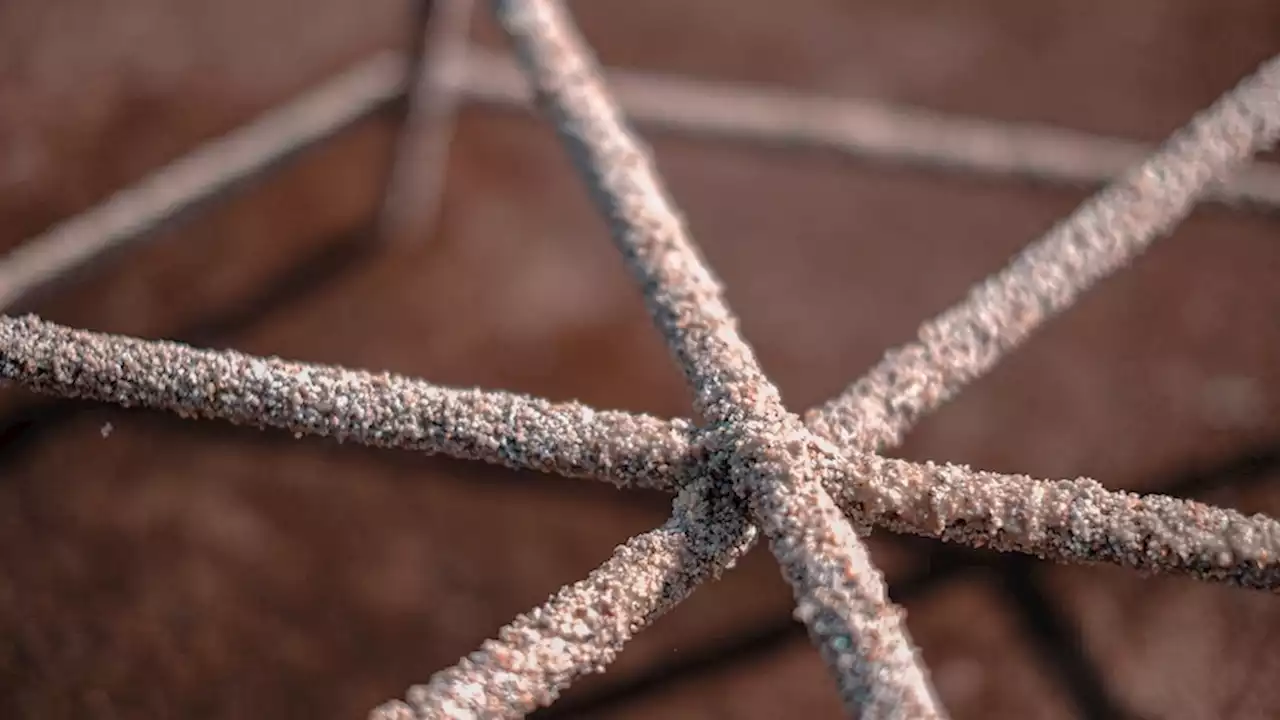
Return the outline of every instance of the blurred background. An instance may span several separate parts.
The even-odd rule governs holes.
[[[578,481],[79,403],[53,402],[7,388],[0,403],[0,716],[18,718],[354,718],[455,661],[512,618],[601,563],[618,543],[666,518],[669,498]],[[690,413],[687,392],[546,123],[514,107],[463,102],[450,146],[438,214],[392,243],[377,223],[393,155],[406,153],[404,102],[388,96],[362,117],[76,271],[22,293],[8,308],[83,327],[420,376],[438,383],[498,388],[670,416]],[[1148,143],[1160,140],[1280,48],[1280,4],[1265,0],[871,1],[602,0],[569,3],[605,65],[702,81],[732,81],[821,96],[878,100],[993,121],[1043,124]],[[1090,475],[1115,488],[1168,492],[1254,512],[1280,513],[1280,220],[1275,211],[1204,204],[1169,240],[1097,291],[912,434],[897,454],[1051,477]],[[643,132],[765,366],[795,411],[823,402],[1078,204],[1091,188],[852,157],[836,152],[649,129]],[[0,4],[0,244],[6,252],[381,51],[412,48],[422,8],[403,0],[8,0]],[[1055,566],[877,533],[871,543],[954,718],[1263,718],[1280,716],[1280,605],[1269,595],[1103,568]],[[637,638],[608,673],[580,683],[538,718],[839,717],[836,690],[791,612],[790,593],[762,549]],[[471,37],[490,51],[505,49],[481,2]]]

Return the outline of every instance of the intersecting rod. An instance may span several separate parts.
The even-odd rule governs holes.
[[[920,340],[887,354],[885,360],[839,397],[807,414],[808,425],[819,435],[835,440],[848,460],[825,485],[848,514],[902,531],[1020,550],[1064,561],[1109,561],[1146,570],[1185,572],[1203,578],[1274,590],[1280,583],[1280,538],[1275,521],[1163,497],[1110,493],[1090,480],[1047,483],[1023,477],[980,473],[956,466],[914,465],[861,453],[897,444],[917,420],[992,368],[1001,357],[1024,342],[1039,326],[1067,308],[1080,294],[1136,257],[1188,213],[1195,202],[1258,151],[1272,145],[1280,131],[1280,57],[1267,63],[1190,122],[1156,154],[1077,210],[961,303],[921,326]]]
[[[1178,531],[1161,533],[1144,538],[1147,552],[1115,554],[1116,559],[1136,560],[1139,567],[1163,571],[1189,570],[1206,579],[1223,579],[1253,587],[1276,588],[1276,557],[1264,555],[1268,543],[1256,543],[1253,552],[1238,553],[1211,536],[1207,544],[1198,544],[1185,531],[1201,526],[1195,516],[1205,517],[1193,505],[1157,498],[1152,499],[1175,514],[1148,515],[1143,508],[1150,503],[1135,496],[1112,495],[1082,480],[1073,484],[1047,483],[1040,487],[1030,479],[979,472],[974,478],[967,469],[942,466],[923,469],[896,461],[884,461],[881,468],[867,468],[872,459],[855,460],[842,470],[844,476],[828,482],[827,487],[847,513],[870,512],[871,519],[899,530],[936,537],[963,539],[953,532],[955,528],[1001,527],[1004,549],[1016,549],[1062,561],[1098,561],[1097,549],[1120,549],[1132,543],[1119,539],[1133,536],[1114,517],[1103,511],[1108,507],[1128,508],[1152,519],[1146,524],[1165,518],[1154,526]],[[663,428],[660,419],[633,421],[623,414],[592,414],[589,408],[579,406],[546,411],[562,417],[591,417],[593,423],[615,423],[614,429],[598,428],[584,444],[554,443],[535,453],[523,448],[536,448],[538,435],[525,430],[515,447],[505,442],[497,451],[480,459],[581,477],[600,477],[615,483],[671,488],[681,483],[682,472],[687,475],[693,448],[686,428]],[[1048,523],[1045,534],[1009,532],[1020,506],[1000,502],[1001,497],[1035,497],[1047,494],[1063,498],[1067,507],[1089,508],[1089,516],[1099,518],[1102,528]],[[885,397],[895,397],[912,392],[912,386],[894,389],[882,383],[869,395],[865,379],[833,404],[810,413],[810,421],[819,420],[818,430],[846,427],[839,415],[859,412],[848,404],[865,403],[868,397],[874,413]],[[913,521],[913,514],[885,515],[896,499],[905,507],[931,507],[930,492],[956,484],[937,482],[941,474],[967,485],[968,502],[948,514],[933,514]],[[372,82],[377,88],[366,96],[376,99],[389,87],[385,61],[364,64],[347,77],[365,77],[363,84],[346,80],[329,84],[327,88],[349,88],[335,95],[348,98],[343,107],[360,108],[361,102],[350,103],[351,92]],[[949,379],[950,384],[943,393],[916,393],[915,402],[926,401],[911,413],[897,418],[899,437],[911,418],[928,412],[975,375],[971,373]],[[944,363],[947,358],[920,343],[889,353],[889,360],[876,369],[878,378],[895,377],[893,357]],[[1197,121],[1201,126],[1251,106],[1256,115],[1258,99],[1272,102],[1274,95],[1255,91],[1247,102],[1220,102]],[[369,437],[351,436],[356,441],[431,451],[415,438],[371,427]],[[1252,522],[1254,537],[1271,538],[1269,518],[1249,519],[1225,510],[1212,521],[1220,526],[1247,527]],[[1221,146],[1240,156],[1249,149],[1218,131],[1198,134],[1184,130],[1183,137],[1199,138],[1195,143]],[[1002,343],[1006,352],[1011,347],[1009,339],[998,334],[970,335],[988,343],[987,347],[960,346],[960,355],[995,357],[991,347]],[[1070,260],[1097,268],[1101,253],[1080,253],[1077,248],[1060,244],[1056,247]],[[1072,277],[1055,255],[1045,266],[1046,272],[1071,278],[1078,284],[1101,277],[1096,272]],[[981,316],[982,310],[969,303],[926,324],[926,328],[941,326],[946,316]],[[532,427],[543,423],[535,418],[543,411],[536,403],[520,413],[532,418],[521,427]],[[1253,125],[1253,145],[1266,139],[1267,122]],[[1195,160],[1212,154],[1196,145],[1180,154]],[[1086,225],[1094,215],[1077,212],[1072,219],[1078,225]],[[945,368],[934,367],[925,374],[933,382],[943,375]],[[290,427],[296,432],[322,431],[327,434],[334,428]],[[108,205],[97,214],[109,217],[118,215]],[[1010,268],[1027,267],[1026,257],[1020,257]],[[423,392],[417,384],[410,383],[403,392]],[[496,407],[512,402],[511,398],[496,398]],[[310,97],[334,96],[335,92],[323,91]],[[1072,236],[1059,228],[1054,231],[1059,238]],[[136,207],[165,207],[153,201]],[[1258,87],[1257,77],[1241,88]],[[1161,190],[1159,185],[1147,185],[1147,192]],[[867,437],[885,436],[883,423],[880,431]],[[553,419],[544,424],[556,427],[561,421]],[[900,386],[908,377],[898,373]],[[912,479],[886,482],[882,478]],[[619,461],[620,456],[632,458],[632,462]],[[1175,552],[1176,548],[1193,549],[1189,552]],[[853,449],[845,444],[841,449],[848,453]],[[851,496],[850,487],[862,489]],[[338,114],[351,117],[354,110]],[[87,218],[75,224],[91,224]]]
[[[1194,149],[1197,141],[1209,145],[1220,139],[1220,135],[1224,128],[1214,123],[1221,123],[1229,134],[1243,135],[1245,142],[1228,142],[1227,161],[1216,165],[1210,162],[1204,173],[1192,173],[1189,182],[1192,187],[1191,196],[1201,192],[1213,181],[1219,180],[1223,174],[1244,160],[1240,157],[1267,143],[1267,122],[1257,123],[1250,116],[1269,111],[1266,103],[1274,101],[1274,94],[1258,93],[1257,87],[1270,81],[1269,76],[1274,75],[1274,68],[1264,67],[1258,76],[1248,79],[1238,88],[1210,109],[1209,114],[1217,113],[1211,122],[1203,122],[1199,129],[1205,131],[1204,136],[1184,143]],[[1122,182],[1103,196],[1123,195],[1128,192],[1135,192],[1140,196],[1162,190],[1158,181],[1165,179],[1159,177],[1144,183],[1140,173],[1136,187],[1130,183]],[[918,414],[905,413],[894,418],[900,426],[896,435],[900,435],[904,427],[914,422]],[[1066,250],[1065,257],[1049,258],[1049,267],[1054,261],[1069,264],[1074,247],[1068,246],[1057,250]],[[965,382],[972,379],[973,375],[952,382],[951,392]],[[1083,220],[1087,223],[1093,219],[1087,213],[1082,216],[1078,213],[1072,220],[1076,222]],[[885,362],[890,370],[884,374],[892,381],[892,362]],[[1189,181],[1184,172],[1182,177],[1174,176],[1175,181]],[[845,429],[845,435],[856,436],[856,430]],[[1162,218],[1156,217],[1151,219],[1152,224],[1158,224]],[[1096,273],[1088,281],[1096,281],[1101,275]],[[1216,149],[1211,149],[1207,153],[1212,160]],[[893,443],[895,433],[890,433],[888,443]],[[1139,226],[1137,232],[1149,232],[1150,228],[1144,229]],[[935,405],[946,398],[942,397],[935,400]],[[828,428],[840,424],[828,422]],[[924,397],[922,404],[927,404],[928,397]],[[1163,169],[1156,165],[1155,170]],[[920,402],[921,398],[917,397],[915,401]],[[1231,140],[1240,140],[1237,136]],[[1189,203],[1190,198],[1183,197]],[[887,427],[887,422],[880,425]],[[1248,127],[1251,123],[1256,126]]]
[[[611,225],[612,236],[643,288],[649,310],[695,391],[695,406],[710,427],[706,446],[711,465],[725,465],[737,493],[746,498],[753,517],[766,535],[797,597],[797,616],[804,621],[836,678],[847,709],[861,718],[940,717],[937,701],[907,636],[901,614],[888,600],[883,579],[856,534],[817,480],[812,439],[795,416],[786,411],[775,387],[766,379],[749,347],[737,332],[736,321],[670,200],[648,154],[628,128],[599,75],[590,52],[560,2],[540,0],[499,0],[493,4],[546,111],[550,114],[598,208]]]
[[[743,662],[771,654],[804,631],[792,621],[781,619],[763,627],[751,628],[713,645],[683,652],[670,663],[650,667],[642,674],[617,682],[590,694],[563,701],[535,716],[541,720],[596,716],[630,704],[644,697],[660,694],[676,684],[697,683],[714,674],[728,672]],[[1253,487],[1274,477],[1280,469],[1280,450],[1269,444],[1246,450],[1217,464],[1200,467],[1186,467],[1152,482],[1162,492],[1175,497],[1198,498],[1208,492],[1225,487],[1240,488]],[[896,602],[903,603],[941,588],[954,579],[965,577],[979,569],[1018,567],[1017,562],[994,561],[967,550],[956,550],[943,547],[932,550],[927,568],[890,586],[890,594]],[[1095,694],[1088,698],[1077,692],[1077,706],[1099,708],[1110,697],[1105,694]],[[1054,652],[1051,644],[1071,640],[1059,637],[1046,642],[1046,653]],[[1077,648],[1070,659],[1074,662],[1087,662]],[[1054,622],[1060,623],[1066,620],[1053,608]],[[1078,677],[1067,684],[1074,685],[1082,680]],[[1106,687],[1093,682],[1093,690]]]
[[[564,700],[534,715],[537,720],[560,720],[606,716],[645,697],[656,695],[678,685],[694,685],[706,681],[712,676],[772,655],[785,645],[799,638],[807,639],[804,626],[789,615],[754,625],[719,641],[695,648],[683,649],[670,663],[649,667],[641,674],[629,677],[592,693]],[[973,552],[944,549],[933,552],[926,568],[890,585],[890,595],[895,602],[905,605],[918,601],[946,588],[948,584],[990,565]]]
[[[574,402],[556,403],[515,393],[447,388],[411,378],[251,356],[233,351],[198,350],[178,343],[142,340],[70,328],[31,317],[0,317],[0,377],[46,394],[167,410],[185,417],[211,418],[382,447],[433,453],[567,476],[608,481],[618,486],[678,491],[704,479],[704,452],[690,422],[593,408]],[[1110,491],[1091,479],[1040,480],[1021,475],[984,472],[953,464],[917,463],[844,449],[842,461],[821,463],[819,478],[846,517],[895,531],[1074,563],[1109,562],[1149,572],[1175,573],[1252,588],[1280,591],[1280,523],[1273,519],[1165,496]],[[1268,456],[1255,459],[1264,465],[1275,460]]]
[[[1239,134],[1243,136],[1252,138],[1251,142],[1256,142],[1260,136],[1266,136],[1267,134],[1274,135],[1274,123],[1271,127],[1265,122],[1261,122],[1256,124],[1258,125],[1252,128],[1252,131],[1257,133],[1257,135],[1251,135],[1251,132],[1245,131]],[[1246,110],[1252,107],[1255,111],[1257,108],[1256,101],[1258,100],[1258,96],[1254,96],[1251,102],[1242,102],[1242,106]],[[1199,138],[1200,142],[1211,142],[1216,140],[1220,140],[1220,138],[1214,138],[1210,136]],[[1269,100],[1274,101],[1275,93],[1273,88],[1269,95],[1263,95],[1263,100]],[[1210,179],[1216,179],[1214,178],[1197,178],[1196,181],[1202,184]],[[900,419],[901,423],[905,425],[910,425],[910,418],[904,419]],[[932,401],[936,404],[946,398],[941,396],[940,400]],[[1231,147],[1231,152],[1238,150],[1238,147]],[[963,383],[965,379],[973,379],[971,378],[964,378],[959,381]],[[960,382],[955,385],[959,386]],[[1094,277],[1090,279],[1098,279]],[[951,388],[953,392],[955,388]],[[1235,129],[1239,129],[1237,126]]]
[[[1002,356],[1024,342],[1036,328],[1071,305],[1087,288],[1119,269],[1180,221],[1203,194],[1280,135],[1280,60],[1269,62],[1196,118],[1151,158],[1080,208],[1016,258],[1006,270],[978,286],[967,300],[921,326],[918,341],[887,354],[885,360],[838,398],[807,414],[808,425],[821,435],[836,440],[849,456],[849,477],[829,483],[846,511],[898,530],[1024,550],[1052,558],[1105,560],[1136,568],[1186,572],[1199,577],[1261,588],[1277,588],[1280,538],[1275,521],[1163,497],[1110,493],[1092,481],[1046,483],[946,466],[918,466],[850,452],[896,445],[911,425],[995,365]],[[866,503],[851,497],[862,492]]]
[[[677,684],[697,683],[713,675],[726,672],[743,663],[775,652],[786,643],[804,633],[802,628],[786,617],[763,627],[751,628],[715,644],[680,653],[672,662],[649,667],[644,673],[610,685],[593,693],[563,701],[535,716],[540,720],[560,720],[573,717],[594,717],[628,705],[642,698],[660,694]],[[1280,470],[1280,450],[1273,444],[1248,449],[1214,465],[1185,467],[1149,483],[1164,493],[1175,497],[1198,498],[1208,492],[1225,487],[1240,488],[1253,487],[1274,477]],[[927,568],[891,585],[890,594],[895,601],[904,604],[944,587],[952,580],[970,576],[974,570],[1016,566],[1016,562],[993,562],[971,551],[943,548],[931,551]],[[1109,696],[1096,694],[1090,699],[1076,694],[1079,707],[1105,707],[1096,700],[1106,701]],[[1087,662],[1076,649],[1076,659]],[[1049,642],[1057,643],[1065,640],[1059,637]],[[1094,688],[1106,687],[1095,683]],[[1057,623],[1065,618],[1055,617]]]

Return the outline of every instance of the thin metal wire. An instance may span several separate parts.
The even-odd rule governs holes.
[[[221,351],[198,350],[177,343],[142,340],[69,328],[30,317],[0,317],[0,376],[46,394],[166,410],[187,417],[211,418],[385,448],[435,453],[565,476],[602,480],[618,486],[677,491],[706,478],[708,454],[690,421],[595,409],[578,403],[557,403],[513,393],[449,388],[414,379]],[[848,518],[898,532],[1033,555],[1058,562],[1118,564],[1150,572],[1179,574],[1251,588],[1280,591],[1280,523],[1264,515],[1246,516],[1234,511],[1163,496],[1112,492],[1091,479],[1049,480],[972,470],[958,465],[908,462],[844,448],[830,453],[838,462],[823,461],[820,474],[822,485]]]
[[[819,454],[799,419],[784,408],[778,391],[765,376],[748,344],[737,332],[737,322],[665,188],[648,153],[628,127],[597,69],[594,58],[561,3],[547,0],[495,0],[493,8],[535,90],[601,214],[607,219],[616,245],[642,287],[650,313],[694,390],[694,405],[707,424],[704,440],[738,496],[744,499],[753,521],[770,540],[770,546],[795,594],[798,618],[804,622],[835,679],[847,710],[863,718],[943,717],[936,695],[920,665],[900,612],[888,599],[884,579],[871,562],[868,551],[819,482]],[[700,502],[719,504],[724,491],[717,482]]]
[[[1045,125],[966,117],[868,99],[826,97],[744,83],[712,82],[608,67],[604,72],[619,104],[631,122],[663,131],[786,148],[810,148],[842,153],[855,158],[977,174],[1029,179],[1047,184],[1090,187],[1110,182],[1145,159],[1157,148],[1151,145]],[[528,108],[531,93],[514,61],[490,51],[474,48],[463,74],[453,79],[470,101],[501,108]],[[1280,168],[1275,163],[1255,162],[1211,189],[1205,198],[1248,209],[1270,212],[1280,209]]]
[[[461,99],[459,88],[450,78],[458,75],[468,61],[470,28],[474,7],[474,0],[414,0],[421,27],[412,30],[418,39],[411,49],[411,70],[405,85],[411,88],[393,150],[391,172],[380,212],[378,233],[382,242],[399,245],[423,242],[430,238],[437,225],[445,188],[447,165]]]
[[[589,717],[624,706],[642,697],[662,693],[677,684],[695,683],[706,677],[732,671],[733,667],[772,654],[791,641],[804,636],[804,629],[788,616],[763,626],[755,627],[707,646],[683,651],[670,662],[651,666],[637,676],[632,676],[589,694],[569,698],[538,714],[539,718]],[[1280,469],[1280,453],[1271,445],[1244,451],[1239,455],[1210,466],[1181,471],[1166,477],[1154,478],[1148,483],[1165,494],[1192,499],[1209,490],[1224,487],[1250,487],[1273,477]],[[972,576],[975,571],[1012,566],[973,551],[942,547],[931,548],[924,568],[891,585],[890,592],[895,601],[905,604],[946,587],[951,581]],[[1078,707],[1095,707],[1099,704],[1073,691]],[[1076,684],[1067,678],[1068,687]]]
[[[789,147],[818,147],[883,161],[1034,179],[1057,184],[1100,184],[1116,176],[1152,150],[1141,144],[1050,127],[964,118],[866,100],[822,98],[752,86],[704,82],[612,69],[607,73],[622,108],[635,122],[662,130]],[[81,214],[72,217],[31,238],[0,259],[0,307],[9,307],[29,292],[154,232],[159,226],[253,178],[308,147],[327,139],[347,126],[405,97],[406,68],[399,53],[385,50],[296,101],[205,145]],[[527,108],[530,92],[513,61],[480,48],[442,43],[439,55],[453,54],[453,60],[433,60],[440,74],[428,73],[432,90],[422,92],[426,127],[412,136],[424,142],[422,163],[394,162],[383,218],[383,227],[396,228],[393,196],[400,186],[429,188],[422,197],[403,203],[417,238],[432,228],[443,188],[443,171],[455,110],[450,103],[476,102],[496,107]],[[1280,208],[1280,167],[1257,161],[1209,190],[1206,198],[1268,211]],[[400,178],[421,173],[421,183]]]
[[[9,307],[26,294],[90,262],[145,237],[162,224],[256,176],[301,151],[332,136],[385,105],[401,91],[402,70],[395,55],[387,53],[374,56],[284,106],[273,109],[255,121],[196,149],[82,214],[77,215],[24,242],[0,260],[0,308]]]
[[[1096,252],[1084,266],[1086,284],[1122,264],[1125,246],[1142,247],[1179,218],[1210,183],[1243,163],[1250,153],[1273,141],[1280,120],[1275,89],[1280,66],[1279,59],[1265,66],[1203,114],[1155,160],[1124,179],[1058,229],[1065,235],[1081,229],[1084,245],[1120,241],[1121,252]],[[555,5],[540,5],[523,20],[538,29],[520,39],[518,24],[514,31],[527,65],[533,66],[540,98],[549,104],[575,157],[593,183],[596,200],[610,221],[616,224],[615,237],[623,248],[654,266],[659,255],[648,259],[628,244],[658,238],[658,248],[682,245],[680,221],[670,209],[659,213],[657,218],[645,218],[644,208],[665,205],[665,195],[654,179],[642,177],[629,187],[626,172],[647,169],[647,157],[608,125],[617,111],[590,84],[591,66],[556,56],[566,38],[555,25]],[[909,399],[913,404],[935,401],[930,392],[920,393],[908,373],[921,372],[921,379],[951,392],[983,371],[983,362],[994,362],[1003,342],[1011,347],[1043,319],[1060,309],[1051,307],[1025,318],[1018,313],[1027,307],[1020,292],[1067,305],[1083,287],[1062,279],[1061,270],[1075,267],[1077,249],[1072,242],[1054,242],[1052,233],[1049,240],[1034,247],[1021,272],[1007,273],[1002,294],[995,291],[981,302],[961,306],[959,317],[977,316],[976,329],[962,322],[951,328],[942,323],[944,352],[948,343],[973,346],[973,335],[979,335],[976,346],[986,352],[975,360],[960,354],[949,359],[961,366],[958,378],[942,374],[938,381],[928,374],[936,368],[926,362],[905,365],[908,376],[905,389],[918,391]],[[721,342],[733,347],[733,331],[726,312],[713,313],[705,322],[721,334],[692,342],[679,336],[682,309],[652,296],[672,281],[660,273],[697,272],[697,257],[692,253],[678,253],[672,267],[640,267],[653,312],[660,325],[676,336],[671,343],[693,379],[716,376],[725,367],[695,368],[699,353],[718,350]],[[742,375],[728,374],[733,380],[710,397],[699,397],[703,409],[715,419],[714,402],[726,404],[731,410],[760,386],[749,366]],[[709,275],[685,291],[696,302],[718,308],[716,286]],[[867,419],[853,414],[826,424],[856,440],[857,432],[841,426],[848,422],[856,428]],[[920,415],[907,408],[880,425],[901,430]],[[634,207],[614,196],[633,190],[642,199]],[[1116,229],[1110,227],[1114,212],[1129,212]],[[983,344],[991,334],[999,338],[1003,332],[1013,339]],[[994,322],[982,324],[984,310],[994,311]],[[1205,158],[1187,157],[1191,148],[1206,152]],[[890,371],[883,376],[891,384],[903,379]],[[547,48],[535,46],[550,34]],[[605,119],[603,126],[593,126],[591,120]],[[551,72],[537,64],[550,65],[559,72]],[[895,434],[888,434],[887,442],[896,440]],[[520,40],[532,44],[521,49]],[[771,398],[765,397],[766,412]],[[956,338],[944,334],[956,331]]]

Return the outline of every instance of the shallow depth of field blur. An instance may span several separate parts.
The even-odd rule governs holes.
[[[351,718],[425,680],[562,585],[584,575],[627,537],[663,522],[668,498],[596,484],[85,404],[53,403],[7,388],[0,397],[0,716],[8,718]],[[689,414],[688,396],[621,263],[545,122],[523,112],[468,106],[460,115],[437,232],[407,245],[376,247],[368,233],[389,157],[393,117],[382,112],[20,307],[87,328],[417,375],[442,384],[487,386],[670,416]],[[793,0],[601,0],[569,4],[606,65],[902,103],[996,120],[1041,122],[1112,136],[1157,142],[1280,48],[1280,4],[1266,0],[964,0]],[[1253,512],[1280,514],[1280,214],[1205,205],[1166,242],[1097,291],[916,431],[899,454],[1051,477],[1089,475],[1117,489],[1163,490]],[[761,148],[718,138],[644,134],[767,370],[796,411],[826,399],[1086,197],[1086,189],[848,159],[832,152]],[[411,12],[407,0],[9,0],[0,4],[0,248],[6,249],[381,49],[406,46]],[[954,718],[1263,718],[1280,716],[1280,601],[1263,593],[963,551],[876,532],[871,546],[909,614],[909,627]],[[637,637],[610,672],[577,685],[540,718],[839,717],[836,690],[791,612],[790,595],[768,553],[759,548],[738,568]],[[503,48],[487,16],[475,25],[475,42]]]

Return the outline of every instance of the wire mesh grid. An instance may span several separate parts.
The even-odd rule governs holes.
[[[645,294],[650,311],[693,386],[700,422],[668,420],[490,391],[451,389],[415,380],[90,333],[26,317],[3,319],[3,375],[37,391],[329,436],[376,446],[412,449],[677,493],[671,521],[624,544],[603,567],[502,630],[495,640],[376,713],[388,717],[511,717],[548,705],[578,676],[603,669],[631,635],[735,562],[763,530],[796,593],[797,610],[831,670],[849,714],[862,717],[938,717],[944,714],[858,535],[874,527],[1070,562],[1103,562],[1267,590],[1276,588],[1276,521],[1167,497],[1111,492],[1091,480],[1051,481],[883,457],[913,423],[979,376],[1092,284],[1121,267],[1176,224],[1202,196],[1272,205],[1278,192],[1275,169],[1244,163],[1280,133],[1280,68],[1270,62],[1199,116],[1160,150],[1067,218],[954,308],[922,326],[918,341],[892,353],[847,392],[800,418],[787,412],[753,357],[660,180],[562,7],[554,2],[495,2],[537,99],[551,117]],[[393,168],[381,219],[384,234],[406,237],[404,189],[429,187],[426,223],[436,211],[443,159],[458,96],[511,104],[527,100],[513,66],[459,44],[469,5],[423,14],[440,38],[416,48],[410,73],[394,56],[380,56],[308,96],[19,248],[1,270],[7,303],[134,238],[178,212],[390,102],[407,98],[401,141]],[[833,146],[855,152],[1070,182],[1108,179],[1142,152],[1130,145],[1034,128],[1021,130],[846,103],[777,101],[756,92],[684,87],[668,81],[622,76],[620,94],[625,109],[695,131],[711,127],[744,137]],[[1028,607],[1036,605],[1036,587],[1025,583],[1014,588]]]

